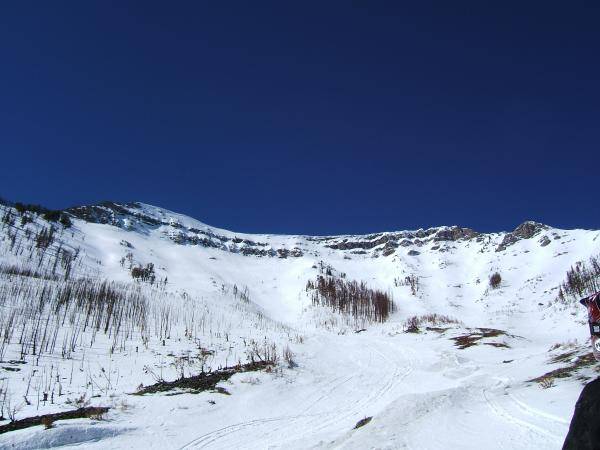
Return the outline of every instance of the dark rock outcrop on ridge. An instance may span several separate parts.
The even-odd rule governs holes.
[[[503,240],[497,248],[496,252],[504,251],[510,246],[523,239],[529,239],[535,236],[544,230],[548,229],[549,227],[543,224],[536,222],[530,221],[526,221],[520,225],[512,232],[508,233],[504,236]]]

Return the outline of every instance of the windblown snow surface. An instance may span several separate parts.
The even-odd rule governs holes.
[[[47,430],[40,426],[0,434],[0,450],[64,447],[165,449],[234,448],[265,448],[560,449],[579,393],[585,380],[595,376],[595,365],[584,363],[589,347],[585,310],[573,299],[557,300],[559,286],[572,266],[600,253],[600,231],[562,230],[530,223],[530,234],[507,233],[479,234],[455,227],[361,236],[314,237],[240,234],[218,229],[163,209],[137,203],[74,210],[70,229],[56,224],[55,240],[47,247],[36,245],[35,236],[50,223],[35,214],[31,223],[22,224],[14,208],[2,207],[1,215],[11,212],[17,219],[0,226],[0,290],[15,293],[0,300],[0,324],[12,320],[14,332],[5,341],[0,364],[0,392],[4,392],[2,425],[9,422],[8,411],[17,419],[68,410],[87,404],[112,407],[102,418],[59,421]],[[70,310],[58,319],[54,311],[41,306],[50,289],[57,289],[71,279],[109,280],[145,299],[143,328],[124,320],[121,328],[84,326],[79,309]],[[312,304],[307,283],[325,272],[391,293],[397,310],[383,323],[355,319]],[[195,393],[179,391],[133,396],[140,387],[151,385],[160,379],[171,380],[245,362],[262,350],[275,349],[280,359],[274,369],[236,374],[217,386],[224,389]],[[155,283],[131,279],[131,268],[154,263]],[[418,332],[408,332],[406,320],[430,314],[442,315],[457,321],[422,319]],[[494,290],[488,279],[497,271],[503,278]],[[282,356],[285,349],[291,351],[295,365],[289,365]],[[355,429],[356,422],[371,417],[369,423]],[[30,344],[37,329],[37,349]],[[25,273],[26,268],[39,272],[36,277]],[[406,277],[419,281],[412,288]]]

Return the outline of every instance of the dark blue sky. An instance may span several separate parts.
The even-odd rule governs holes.
[[[599,228],[600,116],[600,7],[598,2],[210,2],[142,2],[5,2],[0,10],[0,196],[57,208],[109,199],[144,201],[194,216],[207,223],[240,231],[324,234],[377,231],[459,223],[482,231],[511,229],[527,218],[562,227]]]

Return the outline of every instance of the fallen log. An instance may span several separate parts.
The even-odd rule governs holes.
[[[34,426],[43,425],[50,428],[54,422],[60,420],[65,420],[81,418],[88,418],[99,417],[106,413],[111,408],[107,407],[83,407],[78,409],[67,411],[30,417],[10,422],[10,423],[0,426],[0,434],[12,431],[23,429]]]

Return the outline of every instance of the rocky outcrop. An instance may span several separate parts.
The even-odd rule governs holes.
[[[520,225],[512,232],[506,234],[503,239],[499,246],[496,248],[496,252],[504,251],[510,246],[514,245],[514,244],[523,239],[529,239],[537,235],[542,231],[547,230],[549,227],[543,224],[532,221],[526,221]]]
[[[211,231],[184,226],[175,219],[160,220],[150,215],[144,211],[139,203],[125,203],[121,204],[108,201],[93,205],[73,207],[66,210],[70,215],[86,222],[113,225],[124,229],[141,231],[145,229],[156,229],[160,227],[165,227],[164,235],[178,245],[191,245],[219,249],[248,256],[285,258],[302,256],[303,252],[297,247],[290,249],[284,248],[268,249],[269,244],[262,242],[255,242],[248,239],[219,235]]]
[[[390,241],[388,241],[385,245],[383,249],[382,254],[384,256],[389,256],[396,252],[395,251],[397,247],[397,244],[395,244]]]
[[[462,239],[470,239],[478,236],[480,234],[469,228],[464,228],[455,226],[448,228],[442,229],[435,234],[434,241],[456,241]]]
[[[319,242],[324,243],[325,247],[337,250],[371,250],[382,245],[382,256],[388,256],[394,253],[395,249],[399,247],[409,247],[414,245],[420,247],[426,243],[432,241],[436,242],[451,241],[456,241],[464,239],[471,239],[479,236],[481,234],[469,228],[454,226],[451,227],[431,228],[425,230],[421,229],[416,231],[406,231],[391,233],[382,233],[363,236],[335,237],[320,238]]]
[[[600,378],[597,378],[586,385],[580,395],[575,407],[575,410],[570,425],[569,430],[563,445],[563,450],[595,450],[600,449]]]
[[[361,236],[337,238],[334,237],[326,239],[325,247],[337,250],[370,250],[380,246],[384,256],[390,255],[400,246],[409,246],[415,243],[412,239],[416,238],[416,234],[412,232],[399,232],[395,233],[383,233],[365,236]]]
[[[541,231],[548,229],[546,225],[532,221],[526,221],[515,229],[512,234],[520,238],[525,239],[529,239],[535,236]]]
[[[544,235],[539,241],[541,247],[544,247],[550,244],[551,242],[550,238],[549,237]]]
[[[69,208],[65,211],[75,217],[90,223],[108,224],[123,227],[124,221],[128,219],[133,219],[147,225],[155,226],[159,226],[162,222],[135,210],[140,206],[135,203],[130,203],[120,204],[110,201],[106,201],[95,205],[80,206]]]

